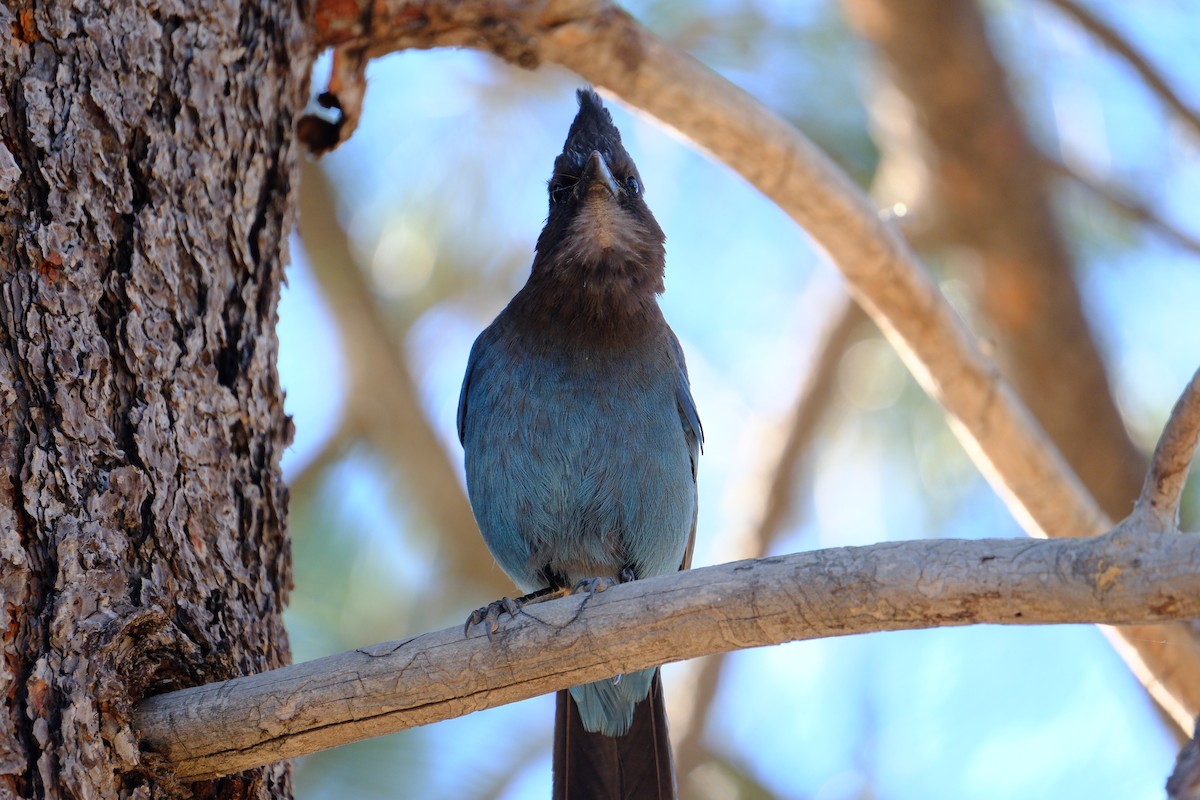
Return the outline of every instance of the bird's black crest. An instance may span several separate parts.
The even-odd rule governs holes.
[[[591,89],[578,89],[577,95],[580,108],[570,127],[562,153],[555,162],[556,173],[577,176],[582,170],[587,159],[593,151],[599,151],[610,165],[620,164],[630,160],[623,146],[620,134],[612,119],[611,115],[596,92]]]
[[[626,150],[610,114],[597,94],[590,89],[578,90],[579,111],[570,127],[562,153],[555,159],[554,172],[548,184],[549,206],[547,219],[537,243],[537,253],[523,302],[534,296],[543,316],[549,308],[557,318],[603,320],[612,328],[613,321],[657,312],[655,296],[662,292],[665,255],[663,232],[644,201],[644,190],[638,170]]]

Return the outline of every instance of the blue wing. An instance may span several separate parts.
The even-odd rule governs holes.
[[[676,395],[677,407],[689,449],[693,482],[697,477],[698,459],[703,447],[704,436],[702,427],[690,388],[690,382],[683,353],[676,336],[670,332],[670,343],[678,368],[678,379],[676,385]],[[696,526],[696,511],[693,510],[692,524],[680,569],[690,569],[695,542]]]
[[[458,403],[457,414],[457,432],[461,444],[465,446],[465,433],[469,388],[473,371],[481,349],[481,343],[483,336],[477,338],[472,347],[469,356]]]
[[[703,450],[704,433],[692,395],[684,356],[676,336],[671,332],[670,343],[679,371],[675,394],[681,421],[689,447],[692,469],[692,474],[694,481],[697,474],[698,457]],[[462,414],[460,405],[460,420]]]

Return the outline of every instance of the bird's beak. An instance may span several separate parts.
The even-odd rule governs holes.
[[[593,151],[586,165],[580,183],[586,192],[605,190],[615,199],[619,194],[620,189],[609,168],[604,158],[599,151]]]

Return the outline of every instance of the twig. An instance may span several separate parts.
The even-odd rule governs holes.
[[[710,567],[620,585],[600,594],[573,596],[526,609],[492,641],[480,630],[465,638],[460,626],[262,673],[150,697],[137,707],[134,722],[145,747],[165,757],[182,780],[211,777],[523,699],[570,686],[667,662],[732,650],[823,637],[880,631],[980,624],[1139,623],[1200,616],[1200,536],[1166,536],[1128,530],[1108,536],[1038,542],[1023,540],[924,540],[818,551]]]
[[[1174,407],[1158,442],[1140,495],[1131,518],[1137,522],[1155,526],[1164,533],[1178,531],[1180,501],[1187,477],[1200,437],[1200,369],[1194,375]]]
[[[1200,137],[1200,113],[1188,106],[1163,74],[1118,31],[1075,0],[1045,0],[1056,7],[1128,64],[1141,78],[1152,92],[1158,96],[1196,135]]]
[[[1132,196],[1128,190],[1103,182],[1084,174],[1049,156],[1043,156],[1043,161],[1048,171],[1060,177],[1071,180],[1111,205],[1128,217],[1156,231],[1164,238],[1185,250],[1200,255],[1200,238],[1167,220],[1147,203]]]

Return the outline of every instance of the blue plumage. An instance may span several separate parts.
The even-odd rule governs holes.
[[[664,262],[663,235],[642,197],[640,178],[606,110],[592,92],[580,92],[580,109],[550,183],[551,206],[528,283],[475,342],[469,358],[458,409],[458,432],[464,447],[470,501],[483,536],[497,562],[523,591],[569,586],[588,578],[648,577],[672,572],[689,564],[696,517],[696,464],[703,437],[680,348],[658,307]],[[629,729],[636,704],[647,696],[654,669],[571,689],[586,730],[616,737]]]

